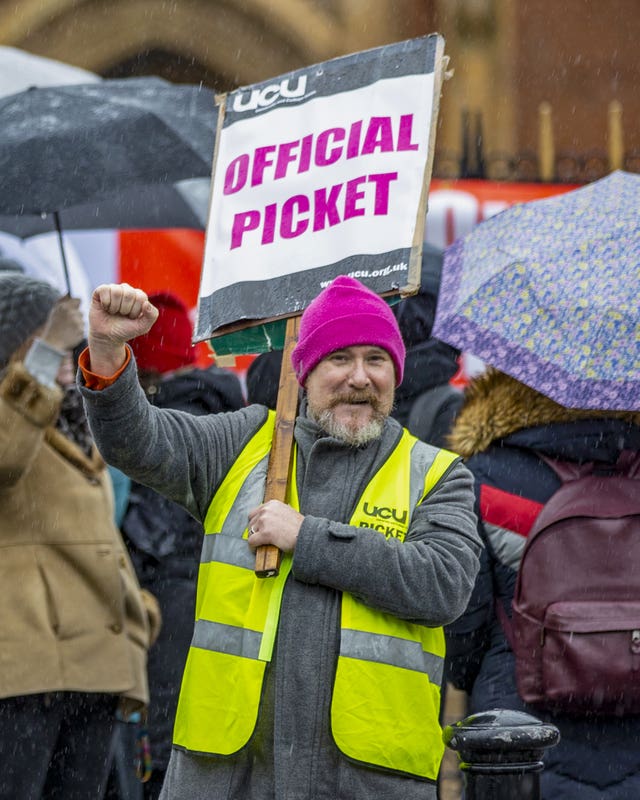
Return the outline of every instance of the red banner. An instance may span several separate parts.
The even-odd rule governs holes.
[[[435,180],[431,180],[425,232],[425,240],[437,247],[446,249],[454,240],[468,234],[475,225],[516,203],[526,202],[566,192],[578,187],[570,184],[514,183],[479,180]]]

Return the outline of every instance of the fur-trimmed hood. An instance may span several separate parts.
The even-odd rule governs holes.
[[[582,420],[615,419],[640,426],[640,412],[585,410],[566,408],[502,372],[492,368],[471,381],[465,392],[465,401],[449,438],[449,448],[466,458],[476,453],[485,451],[491,443],[524,429],[560,423],[570,423]]]

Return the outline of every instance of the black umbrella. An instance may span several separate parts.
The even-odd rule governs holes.
[[[34,88],[0,99],[0,167],[3,189],[0,199],[0,214],[5,216],[3,230],[22,236],[63,228],[148,227],[202,227],[202,211],[191,218],[192,207],[174,184],[185,179],[208,178],[211,172],[216,117],[213,91],[199,86],[172,84],[156,77],[101,81],[97,83]],[[160,214],[170,199],[180,211],[173,220]],[[149,222],[155,213],[157,223]],[[133,209],[139,210],[134,220]]]
[[[0,215],[0,230],[23,239],[57,230],[56,217],[63,230],[183,228],[193,228],[203,230],[206,226],[210,184],[210,178],[193,178],[171,184],[137,185],[125,188],[114,194],[105,195],[103,199],[73,206],[52,213]]]

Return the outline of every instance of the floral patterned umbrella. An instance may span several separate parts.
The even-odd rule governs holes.
[[[457,241],[446,251],[433,335],[476,356],[567,407],[587,409],[640,410],[640,175],[617,171],[603,179],[552,198],[516,205],[478,225],[469,235]]]

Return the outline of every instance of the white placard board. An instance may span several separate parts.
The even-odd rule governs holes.
[[[326,284],[339,274],[353,275],[379,294],[397,293],[419,283],[420,253],[442,75],[444,39],[435,34],[342,57],[219,97],[219,112],[210,201],[195,337],[196,341],[221,335],[234,325],[290,316],[301,312]]]

